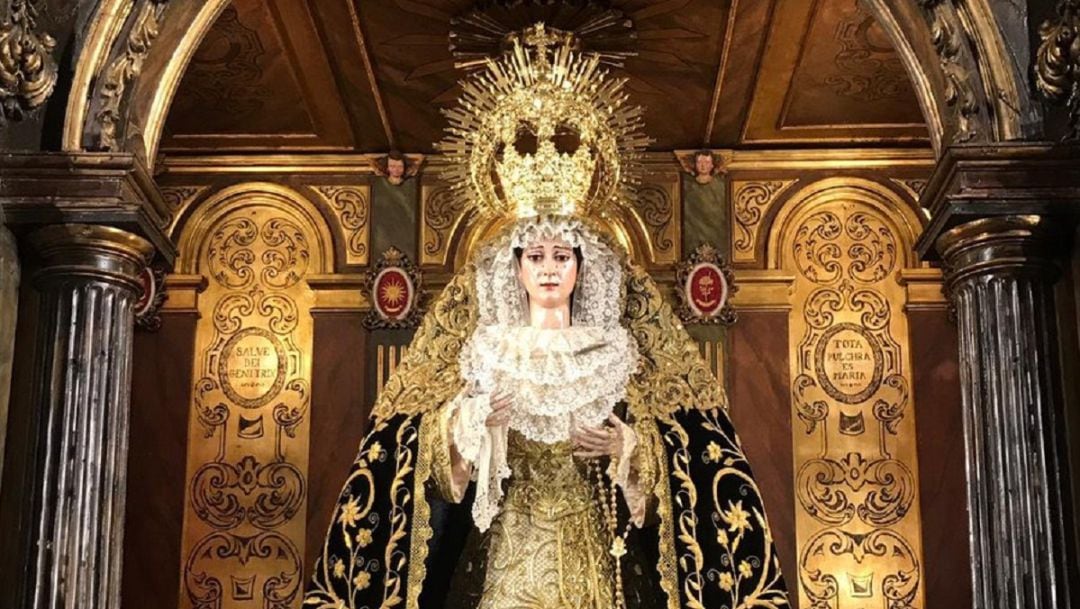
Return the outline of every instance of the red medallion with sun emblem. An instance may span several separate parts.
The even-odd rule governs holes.
[[[378,273],[372,287],[372,300],[379,314],[385,319],[398,320],[405,318],[409,313],[413,303],[414,287],[411,278],[400,267],[386,267]]]
[[[708,318],[717,314],[725,304],[728,294],[728,285],[723,273],[717,265],[707,262],[702,262],[692,268],[687,279],[685,287],[687,300],[693,310],[702,317]]]
[[[362,289],[367,292],[372,307],[364,317],[364,326],[370,329],[409,328],[418,326],[422,316],[424,301],[422,273],[409,259],[404,253],[395,247],[391,247],[384,251],[375,266],[366,274]]]

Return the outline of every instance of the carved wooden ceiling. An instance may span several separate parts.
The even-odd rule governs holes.
[[[454,103],[461,74],[450,48],[450,33],[482,33],[485,27],[512,28],[540,19],[568,30],[583,23],[606,22],[589,44],[597,50],[636,50],[617,72],[628,77],[632,100],[647,107],[647,128],[658,150],[717,147],[896,144],[926,146],[929,137],[907,75],[882,30],[855,0],[568,0],[265,0],[234,0],[204,39],[181,83],[166,128],[164,150],[310,150],[375,152],[395,148],[410,152],[429,152],[445,124],[439,108]],[[458,37],[457,49],[467,48],[467,37]]]

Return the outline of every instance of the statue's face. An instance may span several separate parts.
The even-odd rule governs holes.
[[[695,159],[695,165],[696,171],[699,176],[712,174],[714,163],[712,156],[703,154],[697,156]]]
[[[405,172],[405,162],[401,159],[387,159],[387,173],[390,178],[401,178]]]
[[[519,278],[529,297],[530,305],[553,309],[567,306],[576,283],[578,271],[578,263],[572,247],[564,241],[555,239],[543,239],[535,242],[524,248],[521,256]]]

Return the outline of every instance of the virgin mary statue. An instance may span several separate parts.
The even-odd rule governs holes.
[[[648,275],[627,261],[624,251],[604,228],[623,206],[632,204],[637,159],[647,140],[641,134],[640,108],[626,108],[621,81],[608,79],[597,57],[574,53],[568,36],[536,25],[513,40],[512,50],[463,84],[463,103],[448,114],[451,126],[442,147],[452,164],[447,177],[475,211],[503,225],[431,305],[403,361],[384,387],[337,506],[304,603],[306,607],[346,609],[642,609],[783,607],[788,600],[759,491],[728,417],[725,396],[692,341]]]

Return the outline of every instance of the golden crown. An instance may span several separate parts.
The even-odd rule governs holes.
[[[443,174],[455,192],[483,214],[524,217],[542,214],[605,216],[613,207],[630,203],[639,181],[640,156],[650,141],[643,133],[642,107],[627,105],[628,96],[623,90],[626,79],[610,79],[598,55],[576,52],[574,34],[549,29],[540,23],[510,37],[511,48],[498,59],[488,59],[483,69],[464,80],[458,106],[444,111],[449,121],[448,134],[436,147],[447,155],[448,167]]]

